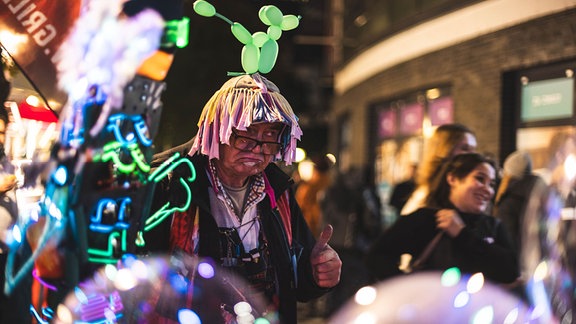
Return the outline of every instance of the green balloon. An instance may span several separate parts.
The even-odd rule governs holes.
[[[270,26],[267,31],[268,36],[272,39],[274,40],[278,40],[281,36],[282,34],[282,30],[280,27],[276,26]]]
[[[261,8],[258,13],[258,15],[260,19],[264,24],[269,26],[272,25],[267,16],[266,15],[266,11],[269,6],[269,5],[261,7]]]
[[[215,15],[216,13],[215,7],[211,4],[206,1],[202,0],[198,0],[194,2],[193,7],[194,11],[198,14],[205,17],[211,17]]]
[[[252,74],[258,71],[258,63],[260,56],[260,50],[253,44],[247,44],[242,48],[241,59],[242,66],[245,72],[249,74]]]
[[[260,31],[253,34],[252,35],[252,43],[258,47],[260,48],[266,41],[270,39],[270,37],[265,33]]]
[[[282,30],[286,31],[294,29],[299,26],[299,18],[294,15],[285,15],[280,26]]]
[[[282,23],[283,15],[281,11],[275,6],[273,5],[269,5],[265,10],[264,14],[268,19],[271,24],[269,25],[273,25],[278,26]]]
[[[242,25],[240,23],[234,22],[231,26],[231,30],[234,36],[243,44],[248,44],[252,43],[252,36],[248,30]]]
[[[258,71],[265,74],[270,72],[274,66],[277,58],[278,52],[278,44],[275,39],[270,39],[265,42],[261,49],[260,54],[260,59],[258,65]]]

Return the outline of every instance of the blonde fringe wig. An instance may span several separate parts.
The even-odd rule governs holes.
[[[286,165],[290,165],[295,159],[297,141],[301,138],[302,132],[298,124],[298,120],[287,100],[282,96],[276,85],[259,74],[255,73],[250,75],[242,75],[229,79],[211,98],[204,107],[198,123],[199,129],[189,154],[192,155],[198,152],[207,156],[211,159],[219,157],[219,143],[228,144],[233,128],[240,130],[246,130],[252,123],[272,123],[279,122],[287,125],[280,137],[282,149],[275,157],[276,161],[282,160]]]

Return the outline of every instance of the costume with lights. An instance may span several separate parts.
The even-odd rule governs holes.
[[[270,164],[263,173],[252,176],[249,180],[247,201],[240,217],[242,223],[225,225],[223,219],[237,220],[228,188],[219,181],[217,173],[210,160],[219,158],[218,149],[220,144],[228,145],[233,129],[245,129],[255,123],[281,123],[285,126],[280,138],[283,148],[275,158],[291,162],[294,156],[296,139],[302,135],[296,117],[287,101],[281,95],[275,85],[259,74],[235,77],[226,82],[207,103],[198,124],[200,128],[197,135],[189,144],[179,148],[184,153],[189,153],[189,158],[196,168],[196,179],[191,188],[191,203],[189,209],[174,214],[170,231],[170,249],[212,258],[216,263],[242,274],[255,289],[264,293],[273,307],[277,307],[282,323],[296,322],[296,301],[305,301],[319,296],[328,291],[314,284],[310,262],[310,253],[315,241],[296,202],[291,187],[293,181],[274,164]],[[172,182],[166,192],[173,205],[181,205],[186,196],[177,183]],[[178,167],[173,173],[180,174]],[[175,178],[186,177],[185,173]]]
[[[177,254],[197,255],[210,258],[219,265],[247,280],[249,285],[256,293],[264,296],[268,305],[265,309],[256,309],[257,314],[266,316],[267,311],[277,309],[281,323],[296,323],[296,301],[305,301],[323,294],[329,290],[316,285],[313,277],[310,256],[315,240],[304,219],[291,189],[292,181],[274,164],[268,165],[264,172],[249,177],[243,199],[236,196],[233,188],[228,188],[219,180],[214,160],[219,158],[220,145],[231,145],[230,140],[234,129],[246,130],[254,123],[282,123],[284,127],[278,139],[283,148],[273,157],[290,165],[294,160],[297,141],[302,134],[293,110],[275,85],[260,74],[270,72],[275,62],[278,49],[276,41],[284,30],[289,30],[298,26],[298,18],[292,15],[283,15],[275,6],[264,6],[259,13],[260,20],[269,26],[267,33],[259,32],[251,34],[241,25],[220,16],[207,1],[195,1],[194,8],[198,14],[208,17],[216,16],[230,23],[233,35],[244,45],[242,53],[242,63],[245,73],[229,80],[215,93],[205,106],[198,123],[199,131],[188,144],[159,155],[156,160],[161,161],[176,151],[186,155],[195,167],[196,177],[189,190],[183,190],[178,180],[190,176],[188,170],[174,169],[172,179],[165,190],[156,195],[156,200],[167,199],[171,205],[180,206],[189,201],[189,207],[173,214],[171,226],[161,237],[169,236],[170,250]],[[185,306],[191,295],[186,293],[178,298],[176,305],[160,300],[157,310],[163,316],[176,313],[170,308]],[[223,306],[223,318],[233,314],[228,304]],[[247,296],[235,296],[241,300]],[[146,241],[159,241],[154,238]]]
[[[30,312],[38,323],[73,320],[73,313],[86,322],[115,322],[125,314],[128,304],[123,304],[117,292],[83,293],[81,288],[73,289],[80,283],[93,275],[95,270],[105,265],[120,264],[127,256],[140,253],[144,245],[143,233],[155,225],[149,203],[155,184],[162,176],[163,169],[151,174],[152,141],[157,132],[162,108],[160,97],[165,88],[163,80],[172,61],[175,48],[187,45],[187,20],[182,17],[182,2],[178,0],[163,1],[147,0],[124,1],[120,0],[94,1],[86,0],[74,26],[53,59],[58,71],[58,86],[67,93],[68,99],[59,119],[60,135],[48,162],[44,193],[35,205],[20,213],[18,222],[12,229],[8,238],[9,252],[6,269],[5,293],[17,297],[31,274],[34,278],[32,298],[23,308],[14,310],[13,314],[19,322]],[[79,306],[56,313],[57,307],[71,291],[83,294]],[[29,246],[32,250],[22,261],[17,258]],[[96,300],[108,301],[97,307]]]

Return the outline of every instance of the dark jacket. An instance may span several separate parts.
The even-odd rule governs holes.
[[[274,164],[270,164],[264,171],[274,192],[277,201],[285,191],[289,191],[290,229],[284,227],[278,208],[274,208],[268,196],[258,204],[264,233],[268,240],[271,258],[271,262],[275,268],[278,280],[279,315],[282,323],[296,323],[296,309],[297,301],[303,302],[320,296],[329,290],[316,285],[313,279],[310,254],[315,243],[315,239],[308,228],[294,197],[291,187],[293,181]],[[192,184],[192,204],[188,210],[190,215],[199,207],[199,236],[198,255],[204,257],[209,257],[218,262],[221,256],[221,251],[218,238],[218,227],[211,213],[209,197],[210,184],[206,171],[208,160],[206,156],[196,155],[190,158],[196,170],[196,179]],[[181,186],[169,186],[156,194],[156,199],[164,200],[169,199],[176,205],[182,198],[181,194],[177,191]],[[287,234],[290,230],[292,237],[290,246]],[[183,154],[187,154],[187,146],[183,146]],[[173,171],[176,176],[180,172],[178,168]],[[165,242],[169,236],[165,234]],[[296,261],[295,268],[292,260]],[[295,279],[294,268],[297,274]]]
[[[496,282],[507,283],[515,281],[519,277],[518,261],[509,236],[500,221],[493,217],[481,214],[458,213],[466,225],[457,237],[452,238],[444,234],[438,244],[423,265],[421,270],[437,270],[442,271],[452,267],[458,267],[462,273],[471,273],[482,272],[487,279]],[[413,260],[419,257],[424,249],[439,231],[436,227],[435,215],[438,209],[422,208],[409,215],[401,217],[373,244],[366,258],[367,265],[372,273],[379,279],[384,279],[402,273],[398,268],[400,257],[403,253],[412,255]]]
[[[533,190],[537,186],[541,186],[545,185],[544,181],[537,175],[526,175],[523,179],[510,182],[505,192],[504,192],[495,206],[496,211],[494,215],[496,218],[500,219],[510,235],[517,251],[520,249],[522,240],[521,234],[522,230],[524,215]]]

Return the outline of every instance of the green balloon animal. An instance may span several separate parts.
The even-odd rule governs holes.
[[[260,9],[258,14],[261,21],[268,26],[267,32],[256,32],[252,34],[241,24],[237,22],[233,22],[227,18],[217,13],[215,7],[205,0],[196,0],[193,5],[194,11],[198,14],[205,17],[211,17],[215,16],[225,21],[231,25],[232,34],[244,45],[242,50],[241,59],[241,63],[244,70],[247,74],[252,74],[258,72],[262,74],[269,73],[275,65],[279,49],[277,41],[282,36],[282,31],[286,31],[294,29],[299,25],[300,16],[290,15],[283,15],[280,9],[273,5],[268,5],[264,6]]]

